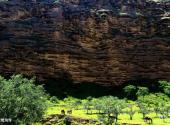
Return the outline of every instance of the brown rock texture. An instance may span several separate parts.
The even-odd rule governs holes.
[[[21,73],[30,76],[36,75],[39,80],[43,80],[49,78],[57,79],[64,76],[65,73],[72,79],[74,83],[90,82],[102,85],[112,86],[121,84],[126,81],[141,78],[170,80],[170,2],[157,2],[141,0],[61,0],[56,3],[47,2],[19,2],[15,1],[5,2],[0,2],[0,73],[4,74]]]

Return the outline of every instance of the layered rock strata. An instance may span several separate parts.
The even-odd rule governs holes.
[[[57,79],[61,77],[69,76],[73,81],[74,83],[91,82],[109,86],[119,85],[128,80],[147,78],[148,79],[159,79],[170,80],[170,1],[161,2],[157,2],[142,0],[61,0],[54,3],[54,1],[34,1],[18,2],[18,0],[12,0],[8,2],[0,2],[0,72],[0,74],[4,74],[21,73],[29,76],[36,75],[39,80],[42,80],[50,78]]]

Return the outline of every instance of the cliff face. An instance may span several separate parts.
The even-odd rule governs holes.
[[[170,80],[170,9],[170,3],[168,2],[157,3],[153,2],[147,2],[144,0],[62,0],[56,3],[44,2],[37,2],[32,3],[28,2],[15,2],[18,0],[10,2],[0,3],[0,73],[2,74],[21,73],[29,76],[36,75],[40,80],[50,78],[70,77],[75,83],[88,82],[92,82],[104,85],[117,85],[129,80],[138,78],[161,79]]]

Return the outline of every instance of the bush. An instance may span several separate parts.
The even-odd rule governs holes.
[[[84,110],[86,110],[86,114],[89,114],[89,111],[91,111],[90,114],[92,114],[92,110],[93,104],[91,101],[88,101],[84,103],[83,106]]]
[[[170,106],[169,97],[166,95],[162,93],[156,93],[154,94],[150,94],[143,97],[139,97],[138,100],[139,105],[138,103],[138,105],[141,110],[141,113],[146,114],[148,114],[146,113],[150,111],[149,110],[151,111],[152,110],[155,112],[157,117],[160,115],[163,117],[161,118],[165,118],[169,116]]]
[[[127,97],[134,98],[135,93],[136,91],[136,87],[133,85],[129,85],[127,86],[126,86],[123,88],[125,93],[127,94]]]
[[[170,82],[164,81],[159,81],[160,85],[160,86],[163,90],[166,95],[170,96]]]
[[[50,101],[54,103],[58,103],[58,101],[59,101],[57,97],[53,96],[50,98]]]
[[[42,86],[36,86],[34,83],[35,80],[33,79],[28,80],[30,79],[25,78],[21,75],[14,75],[8,80],[2,77],[0,77],[0,108],[0,118],[11,118],[13,123],[10,124],[17,124],[17,125],[22,123],[27,124],[31,124],[31,123],[39,121],[43,116],[46,109],[46,98],[44,90]]]
[[[145,118],[147,114],[149,114],[151,112],[149,106],[148,108],[147,104],[143,103],[139,101],[137,103],[140,110],[139,112],[143,115],[143,118]]]
[[[100,99],[94,99],[92,100],[92,104],[94,108],[94,109],[98,111],[98,115],[99,114],[103,113],[101,112],[103,108],[104,104],[103,106],[103,100],[99,98]]]
[[[72,106],[75,110],[79,110],[79,106],[82,104],[81,100],[78,100],[78,99],[70,105],[72,105]]]
[[[141,96],[144,97],[144,96],[149,94],[149,89],[146,87],[138,87],[138,90],[136,94],[137,96]]]
[[[118,117],[122,112],[122,111],[126,106],[126,104],[124,100],[121,100],[116,97],[110,96],[105,97],[101,98],[102,102],[101,101],[102,106],[101,107],[101,111],[105,114],[100,114],[99,117],[98,117],[101,122],[103,122],[104,125],[107,121],[107,124],[110,124],[114,122],[117,122],[118,118]]]
[[[135,106],[131,104],[127,104],[128,106],[128,111],[127,109],[125,113],[129,115],[131,121],[132,119],[133,121],[133,117],[136,112],[133,108]]]

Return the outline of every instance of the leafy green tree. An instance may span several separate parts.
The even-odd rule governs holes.
[[[157,114],[158,117],[158,113],[160,115],[162,119],[168,118],[169,117],[170,107],[170,100],[168,96],[166,99],[166,95],[164,96],[162,96],[160,100],[159,98],[159,103],[158,104],[160,105],[157,105],[156,104],[155,109],[156,107],[157,106],[157,110],[158,109],[156,114]],[[162,98],[163,97],[165,98]]]
[[[144,104],[149,108],[153,110],[156,114],[157,116],[164,111],[166,115],[166,112],[168,112],[168,107],[170,104],[170,98],[166,95],[162,93],[153,93],[155,94],[150,94],[143,97],[139,97],[138,100],[140,102]],[[167,108],[167,109],[165,108],[166,106]],[[164,106],[164,110],[163,108]]]
[[[52,96],[50,99],[51,102],[54,103],[58,103],[59,100],[56,96]]]
[[[125,93],[127,94],[127,97],[129,97],[133,96],[134,98],[134,94],[136,90],[136,87],[133,85],[129,85],[127,86],[126,86],[123,88]]]
[[[120,114],[121,114],[123,109],[125,108],[126,104],[124,100],[118,100],[120,99],[116,100],[115,99],[114,105],[111,110],[115,117],[117,123],[118,117]]]
[[[79,110],[79,106],[82,104],[81,100],[78,100],[78,99],[72,103],[72,107],[76,110]]]
[[[161,83],[160,84],[161,89],[162,88],[166,86],[166,85],[170,83],[167,81],[162,80],[161,82],[161,80],[157,82]]]
[[[139,98],[139,96],[145,97],[144,96],[149,94],[149,89],[146,87],[138,87],[138,90],[136,94]]]
[[[34,83],[35,80],[33,79],[29,79],[25,78],[21,75],[14,75],[8,80],[0,76],[0,118],[11,118],[13,123],[10,124],[15,124],[17,125],[22,123],[27,124],[31,124],[31,123],[39,121],[43,116],[46,109],[46,95],[44,90],[42,86],[36,86]]]
[[[81,102],[79,99],[69,96],[65,98],[64,99],[64,105],[69,108],[72,109],[77,109],[80,102],[81,104]]]
[[[170,105],[166,105],[165,107],[166,117],[169,118],[170,114],[169,116],[170,110]]]
[[[145,118],[147,114],[149,114],[151,112],[149,108],[146,104],[139,101],[137,101],[137,104],[140,110],[139,112],[143,115],[143,118]]]
[[[94,99],[92,100],[92,104],[94,108],[94,109],[98,111],[98,115],[99,114],[103,113],[101,112],[104,107],[103,102],[104,101],[100,98],[98,99]]]
[[[128,110],[126,110],[125,114],[126,112],[129,116],[131,121],[132,119],[133,121],[133,117],[136,112],[133,108],[134,105],[130,104],[128,104]]]
[[[164,92],[164,93],[168,95],[169,97],[170,95],[170,84],[166,86],[165,85]]]
[[[169,97],[170,95],[170,82],[166,81],[159,81],[161,89],[162,88],[164,92],[164,93],[168,95]]]
[[[101,109],[104,114],[105,112],[104,116],[103,113],[100,117],[100,119],[103,118],[102,122],[103,121],[104,121],[108,123],[110,125],[112,121],[113,123],[113,121],[117,122],[118,118],[118,116],[121,112],[122,114],[122,111],[125,106],[125,101],[123,100],[121,100],[115,97],[111,96],[106,96],[108,97],[103,97],[102,99],[103,103],[101,104],[103,104],[102,109]]]
[[[158,111],[160,110],[159,103],[160,102],[156,100],[158,99],[157,96],[154,94],[150,94],[148,95],[147,95],[143,97],[142,96],[138,97],[137,103],[139,108],[140,108],[140,113],[144,114],[143,115],[144,118],[146,114],[148,114],[152,109],[158,116]]]
[[[89,111],[91,111],[90,114],[92,114],[92,106],[93,106],[92,102],[87,100],[84,104],[83,106],[86,111],[86,114],[89,114]]]
[[[90,95],[88,98],[87,96],[87,101],[92,101],[93,99]]]
[[[103,124],[101,125],[113,125],[113,124],[115,121],[114,117],[110,116],[108,118],[108,116],[104,114],[102,114],[98,115],[98,117],[99,121]]]
[[[160,115],[163,120],[166,118],[168,118],[169,112],[169,105],[168,107],[165,103],[161,103],[161,107],[159,111],[158,111]]]

